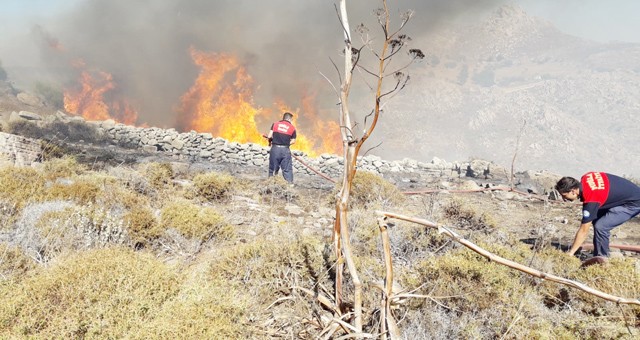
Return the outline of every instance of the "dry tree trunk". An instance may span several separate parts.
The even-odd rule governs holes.
[[[392,340],[400,337],[400,333],[394,318],[391,312],[391,303],[394,297],[393,288],[393,271],[391,251],[390,242],[388,234],[388,226],[386,218],[380,217],[378,220],[382,240],[386,272],[383,290],[383,304],[380,310],[380,320],[382,339],[386,340],[388,334]]]
[[[338,264],[336,270],[336,303],[339,307],[342,303],[343,259],[346,263],[354,285],[354,324],[357,332],[362,332],[362,285],[354,262],[348,227],[348,204],[353,181],[356,171],[357,156],[363,144],[374,130],[378,120],[380,111],[380,105],[385,59],[390,39],[388,33],[389,18],[386,0],[382,1],[386,15],[384,24],[385,38],[379,60],[378,77],[375,106],[372,123],[368,127],[361,138],[356,140],[353,135],[348,101],[352,80],[352,74],[354,67],[353,48],[346,7],[346,0],[340,0],[340,18],[344,33],[345,43],[344,53],[345,57],[345,78],[341,85],[340,94],[340,118],[343,146],[344,168],[341,188],[338,194],[336,205],[336,219],[334,227],[334,243]]]

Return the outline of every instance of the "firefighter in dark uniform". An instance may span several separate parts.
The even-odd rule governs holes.
[[[271,145],[269,161],[269,177],[278,174],[279,169],[282,169],[282,173],[285,180],[293,184],[293,171],[291,151],[288,148],[296,142],[297,133],[295,128],[292,124],[293,113],[285,112],[281,120],[272,124],[271,128],[267,135]]]
[[[594,228],[594,235],[593,239],[594,249],[594,256],[609,257],[609,241],[611,230],[627,221],[640,213],[640,188],[629,180],[610,174],[602,172],[590,172],[583,175],[580,182],[571,177],[564,177],[558,181],[555,187],[565,200],[573,201],[577,199],[583,202],[581,225],[576,234],[572,245],[568,252],[571,256],[579,249],[586,238],[592,224]]]

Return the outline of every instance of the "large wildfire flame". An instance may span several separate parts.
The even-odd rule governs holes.
[[[251,105],[252,96],[251,91],[253,81],[235,57],[226,54],[206,53],[198,51],[192,48],[190,52],[195,64],[201,67],[200,73],[194,84],[181,99],[181,105],[178,109],[180,116],[178,124],[185,129],[191,129],[202,132],[210,132],[214,135],[232,141],[243,143],[249,142],[260,143],[263,138],[257,127],[256,118],[265,112]]]
[[[319,153],[338,153],[342,148],[340,132],[336,123],[321,121],[315,109],[315,96],[305,95],[303,101],[303,114],[299,120],[297,112],[280,101],[275,104],[281,112],[275,114],[268,110],[255,107],[252,103],[252,93],[253,81],[236,57],[227,54],[205,53],[192,48],[190,52],[194,63],[202,68],[194,84],[181,99],[182,104],[178,109],[180,116],[180,124],[184,128],[202,132],[206,131],[226,139],[242,143],[250,142],[265,144],[257,125],[280,118],[281,113],[286,111],[294,113],[294,123],[298,131],[296,144],[292,147],[313,156]],[[302,126],[296,124],[301,122]]]
[[[118,122],[130,125],[135,124],[138,117],[136,112],[127,101],[117,96],[115,91],[116,87],[115,83],[111,74],[100,71],[91,72],[86,69],[85,63],[81,61],[77,61],[73,65],[80,70],[79,84],[76,88],[64,90],[64,105],[65,111],[83,116],[86,120],[102,120],[113,119]]]
[[[320,120],[314,94],[306,92],[302,94],[302,110],[291,108],[281,100],[276,100],[275,107],[280,111],[275,113],[268,109],[259,108],[253,105],[253,79],[235,56],[221,53],[207,53],[191,48],[190,53],[195,64],[200,67],[200,73],[191,88],[181,98],[181,103],[176,110],[179,114],[177,124],[180,129],[212,133],[214,136],[241,143],[254,143],[266,145],[266,141],[263,137],[272,122],[280,119],[282,113],[286,111],[294,113],[294,124],[298,130],[296,143],[292,149],[303,151],[312,157],[322,153],[340,153],[342,145],[338,123]],[[67,112],[78,114],[89,120],[102,120],[113,119],[121,123],[132,125],[136,124],[138,115],[127,102],[118,95],[116,84],[111,74],[100,71],[90,72],[81,60],[73,65],[79,72],[79,86],[64,91],[64,107]],[[260,131],[259,126],[265,131]]]

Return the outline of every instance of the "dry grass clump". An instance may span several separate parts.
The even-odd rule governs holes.
[[[359,207],[370,208],[394,206],[403,203],[406,198],[398,189],[397,187],[375,173],[360,170],[356,172],[352,185],[349,203],[350,207]],[[338,183],[330,198],[330,203],[334,205],[341,183]]]
[[[158,163],[154,162],[146,165],[142,170],[143,175],[151,186],[152,187],[157,190],[162,189],[171,184],[174,177],[174,172],[171,164],[167,163]]]
[[[149,206],[150,202],[154,202],[154,195],[148,196],[135,190],[120,178],[109,177],[97,178],[97,182],[99,182],[102,189],[100,191],[96,199],[96,203],[109,207],[116,207],[120,210],[128,210],[143,206]],[[158,200],[158,205],[163,202]]]
[[[428,300],[411,300],[404,328],[405,335],[416,334],[438,338],[488,338],[499,337],[509,334],[508,338],[617,338],[629,335],[627,325],[638,327],[640,318],[639,307],[619,306],[566,286],[531,277],[513,269],[493,263],[469,249],[458,247],[414,263],[408,268],[396,267],[397,278],[404,287],[424,287],[420,290],[428,293],[438,303]],[[486,235],[476,244],[497,255],[562,277],[566,277],[611,294],[633,298],[637,296],[640,276],[634,270],[632,260],[612,260],[606,265],[581,269],[579,259],[565,254],[555,249],[547,248],[535,252],[527,245],[511,240],[496,241],[494,235]]]
[[[324,245],[316,238],[307,238],[303,237],[297,240],[284,238],[276,240],[258,240],[251,243],[234,245],[233,249],[221,249],[210,264],[208,271],[210,277],[242,288],[243,293],[252,297],[252,308],[256,322],[269,320],[267,324],[272,329],[286,329],[286,338],[312,338],[308,333],[305,337],[298,334],[306,329],[303,320],[312,318],[314,308],[319,308],[315,299],[294,287],[301,287],[320,292],[325,295],[332,295],[323,288],[331,288],[332,284],[329,280],[330,265],[324,257]],[[279,315],[275,319],[272,315]]]
[[[196,195],[210,201],[220,201],[229,198],[234,184],[234,177],[228,174],[209,172],[196,175],[193,179],[193,184]]]
[[[161,217],[160,225],[165,230],[171,228],[177,230],[182,235],[188,238],[194,238],[203,241],[213,238],[221,240],[231,238],[234,233],[233,228],[227,224],[223,217],[212,208],[208,207],[204,207],[185,201],[181,201],[169,204],[162,209],[160,213]]]
[[[572,308],[580,311],[590,318],[601,320],[610,318],[615,324],[617,320],[618,327],[608,327],[611,331],[615,330],[619,332],[610,334],[626,334],[625,324],[629,324],[636,327],[640,327],[640,306],[623,306],[603,300],[594,296],[577,290],[573,290],[563,287],[546,285],[545,290],[549,297],[545,302],[550,306],[560,309]],[[638,298],[640,294],[640,272],[636,268],[636,259],[624,258],[626,259],[612,259],[602,265],[595,265],[579,269],[568,270],[564,276],[598,290],[617,296],[629,298]],[[610,336],[602,330],[591,329],[588,325],[574,320],[575,331],[588,337],[595,337],[606,338]]]
[[[18,279],[35,268],[35,262],[27,256],[24,253],[19,247],[13,246],[6,244],[0,243],[0,282],[9,279]]]
[[[233,251],[222,251],[216,261],[212,262],[209,270],[210,274],[225,280],[241,282],[247,284],[246,288],[251,290],[250,295],[269,296],[275,299],[281,290],[288,291],[293,284],[303,287],[313,286],[323,276],[322,272],[325,265],[322,255],[323,245],[315,238],[303,238],[298,240],[276,242],[267,240],[259,240],[251,243],[236,245]],[[273,301],[263,301],[268,304]]]
[[[132,334],[136,334],[162,310],[163,304],[175,296],[180,289],[177,274],[157,260],[153,256],[118,248],[112,248],[78,253],[70,256],[48,268],[39,269],[34,275],[19,282],[0,285],[0,337],[77,338],[125,338]],[[154,336],[151,331],[147,336]]]
[[[289,182],[286,181],[283,177],[279,176],[271,176],[261,183],[258,189],[259,194],[264,198],[268,198],[272,199],[288,201],[298,197],[298,196],[292,188]]]
[[[255,327],[251,324],[247,324],[246,319],[251,309],[255,308],[256,298],[249,296],[243,286],[236,283],[230,283],[211,276],[201,275],[197,273],[185,272],[184,275],[193,276],[181,284],[179,292],[169,300],[165,302],[153,318],[142,324],[140,329],[128,335],[132,339],[147,339],[151,338],[172,339],[243,339],[256,338],[252,334]]]
[[[161,236],[161,230],[158,226],[158,222],[151,209],[144,207],[135,207],[127,212],[123,217],[123,220],[128,228],[128,235],[132,243],[138,247],[142,247]]]
[[[66,178],[73,177],[77,175],[81,175],[87,171],[86,166],[78,163],[75,157],[68,156],[64,156],[60,158],[54,158],[42,163],[41,170],[45,179],[50,180],[55,180],[61,178]]]
[[[72,180],[61,180],[57,181],[46,189],[46,199],[57,200],[70,200],[80,204],[95,203],[99,194],[101,191],[101,187],[90,178],[84,177],[86,178],[79,178]]]
[[[46,207],[53,203],[46,202],[28,208],[34,212],[29,215],[38,215],[38,218],[19,221],[18,225],[19,235],[24,233],[27,235],[21,238],[23,246],[30,250],[34,258],[43,263],[49,262],[59,254],[74,250],[83,250],[127,243],[127,227],[121,218],[102,206],[96,206],[92,204],[65,206],[61,209],[56,206]]]
[[[35,169],[26,167],[20,167],[8,166],[0,168],[0,193],[0,198],[6,202],[13,204],[20,208],[31,201],[36,201],[42,198],[43,190],[45,183],[44,178]]]
[[[496,228],[496,222],[491,216],[491,215],[485,212],[480,213],[473,208],[468,206],[460,200],[452,200],[448,205],[444,207],[444,216],[451,220],[454,227],[461,229],[484,231],[488,232]]]

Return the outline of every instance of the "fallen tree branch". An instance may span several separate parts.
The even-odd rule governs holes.
[[[548,199],[543,196],[520,191],[507,187],[493,187],[489,188],[472,189],[460,190],[438,189],[430,189],[418,191],[406,191],[402,193],[406,195],[416,195],[438,193],[442,192],[455,193],[469,193],[478,192],[497,191],[501,191],[512,192],[521,195],[527,196],[544,201],[548,201]]]
[[[390,212],[376,211],[377,214],[386,218],[391,218],[419,224],[428,227],[438,229],[439,233],[444,234],[459,243],[490,260],[539,278],[558,283],[581,290],[587,293],[609,301],[625,304],[631,304],[640,306],[640,300],[624,298],[612,295],[589,287],[579,282],[571,280],[543,272],[520,264],[496,255],[486,250],[463,238],[459,235],[451,230],[443,226],[439,226],[432,222],[425,220],[406,216]]]

